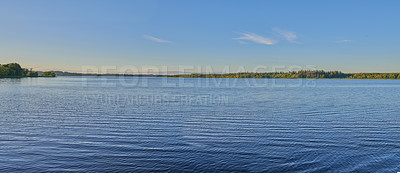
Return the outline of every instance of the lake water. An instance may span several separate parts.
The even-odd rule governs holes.
[[[400,80],[344,80],[262,79],[198,79],[111,77],[58,77],[47,78],[0,79],[0,172],[20,171],[33,172],[51,171],[118,172],[132,171],[136,172],[159,171],[182,172],[186,171],[205,172],[384,172],[400,172]]]

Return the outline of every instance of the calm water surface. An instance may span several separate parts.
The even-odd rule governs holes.
[[[217,79],[135,78],[103,77],[58,77],[53,79],[48,78],[0,79],[0,172],[21,171],[33,172],[52,171],[111,172],[133,172],[156,171],[183,172],[193,171],[200,172],[374,172],[400,172],[400,80],[315,80]]]

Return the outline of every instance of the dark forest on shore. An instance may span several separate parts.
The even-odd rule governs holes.
[[[238,73],[218,74],[199,74],[193,73],[194,74],[175,75],[171,75],[167,77],[193,78],[271,78],[294,79],[306,78],[315,79],[400,79],[400,73],[343,73],[339,71],[334,71],[312,70],[300,70],[302,71],[282,72],[267,72],[263,73],[243,72]]]
[[[34,71],[23,68],[17,63],[10,63],[8,64],[0,65],[0,78],[13,78],[32,77],[55,77],[56,75],[55,73],[51,72],[43,72],[43,74],[39,75],[39,73]]]
[[[197,73],[176,75],[147,75],[117,74],[91,74],[73,73],[54,71],[40,72],[41,74],[39,76],[39,72],[30,70],[23,68],[17,63],[10,63],[8,64],[0,65],[0,78],[11,78],[34,77],[56,77],[57,75],[62,76],[112,76],[153,77],[167,77],[190,78],[259,78],[257,79],[264,78],[299,79],[303,78],[308,79],[400,79],[400,73],[343,73],[339,71],[308,70],[304,70],[287,72],[267,72],[263,73],[245,72],[234,73],[220,74],[201,74]]]

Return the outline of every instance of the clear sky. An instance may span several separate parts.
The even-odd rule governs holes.
[[[249,71],[260,64],[269,67],[280,65],[285,66],[297,65],[302,66],[312,65],[325,70],[340,70],[346,72],[400,72],[400,1],[396,0],[375,1],[365,0],[298,1],[294,0],[178,0],[24,0],[0,0],[0,63],[18,62],[26,67],[32,67],[38,70],[51,70],[80,71],[83,66],[91,65],[98,66],[108,65],[121,66],[127,65],[144,66],[212,65],[216,70],[225,66],[244,66]]]

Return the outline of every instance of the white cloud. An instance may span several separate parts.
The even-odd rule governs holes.
[[[264,37],[258,35],[253,33],[240,33],[244,36],[237,38],[232,38],[234,39],[241,40],[245,40],[252,41],[256,43],[270,45],[272,45],[278,43],[274,40]]]
[[[288,41],[292,43],[294,43],[298,44],[300,43],[294,40],[297,39],[297,34],[295,32],[279,29],[281,28],[273,28],[273,32],[274,31],[281,35],[282,36]]]
[[[338,40],[340,41],[336,41],[336,43],[346,43],[353,42],[353,40]]]
[[[171,43],[171,41],[161,39],[153,36],[145,35],[144,34],[144,38],[145,38],[152,41],[160,43]]]

